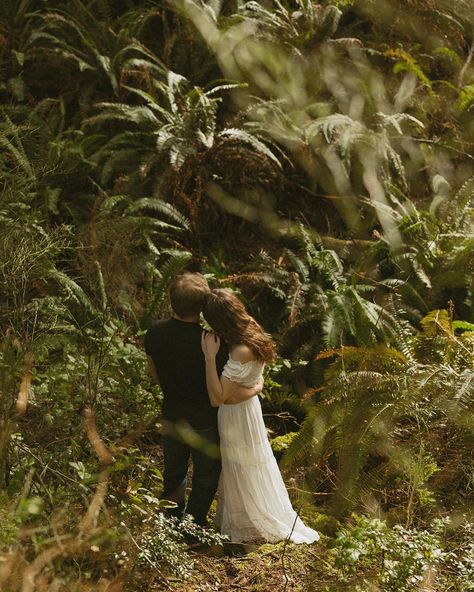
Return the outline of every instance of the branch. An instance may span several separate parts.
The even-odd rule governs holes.
[[[90,548],[90,541],[86,540],[81,540],[71,535],[70,540],[64,544],[56,544],[49,547],[41,552],[30,565],[24,569],[21,592],[35,592],[35,580],[45,567],[51,563],[55,559],[60,556],[69,556],[75,553],[84,551]]]
[[[22,416],[26,411],[30,394],[31,388],[31,374],[33,363],[33,354],[30,352],[25,355],[25,368],[16,403],[16,410],[17,416]]]
[[[96,429],[94,409],[87,407],[84,412],[84,421],[86,433],[91,444],[97,454],[102,465],[108,465],[101,471],[95,493],[90,502],[87,509],[78,526],[79,536],[73,535],[68,535],[65,543],[59,542],[46,548],[24,569],[21,592],[35,592],[36,586],[36,580],[46,566],[52,563],[54,559],[86,551],[90,548],[90,537],[94,535],[98,515],[104,503],[108,487],[110,473],[112,469],[111,465],[114,460],[112,455],[101,439]],[[86,539],[83,535],[89,535]]]
[[[0,564],[0,590],[4,590],[3,585],[6,584],[14,573],[18,573],[22,571],[21,563],[24,562],[24,556],[22,551],[18,548],[10,553],[6,555],[2,555],[2,561]]]
[[[97,429],[94,409],[91,407],[86,407],[84,410],[84,423],[87,436],[91,445],[98,457],[101,464],[104,465],[112,465],[115,459],[112,454],[99,435]]]
[[[109,466],[102,470],[99,476],[98,484],[94,495],[90,502],[85,515],[83,517],[79,525],[79,531],[81,535],[88,532],[97,526],[97,519],[106,497],[111,469],[113,467]]]

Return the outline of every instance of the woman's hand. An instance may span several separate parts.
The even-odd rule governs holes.
[[[217,371],[216,362],[216,355],[220,346],[220,338],[214,333],[207,333],[203,331],[201,338],[201,346],[205,357],[206,381],[209,398],[211,406],[216,407],[220,406],[223,402],[223,391]]]
[[[203,331],[201,338],[201,344],[203,352],[206,358],[214,358],[219,350],[220,346],[220,339],[214,332],[207,333]]]

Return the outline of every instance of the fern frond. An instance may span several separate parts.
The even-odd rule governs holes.
[[[459,114],[463,114],[464,112],[471,111],[474,105],[474,83],[463,87],[460,89],[458,98],[455,106],[456,110]]]
[[[336,290],[339,288],[344,281],[343,274],[343,264],[335,251],[326,249],[327,250],[318,251],[313,257],[311,261],[312,265],[319,270],[322,274]]]
[[[343,12],[335,5],[327,5],[320,13],[317,26],[317,36],[324,39],[332,37],[335,33],[338,27]],[[320,7],[316,7],[312,10],[316,10]]]
[[[97,104],[97,108],[104,110],[97,115],[88,118],[83,121],[84,127],[106,123],[113,121],[122,121],[136,125],[143,126],[151,125],[156,128],[160,125],[160,121],[149,107],[141,106],[131,106],[126,104],[112,103],[105,102]]]
[[[309,455],[313,453],[317,440],[315,436],[315,421],[318,416],[318,411],[317,407],[311,407],[296,437],[291,442],[284,454],[280,464],[282,468],[298,465],[304,459],[309,457]],[[317,435],[321,438],[321,432]]]
[[[318,134],[322,133],[327,143],[331,143],[336,132],[339,132],[345,128],[349,128],[354,132],[363,132],[363,127],[360,123],[355,121],[347,115],[339,113],[337,114],[331,114],[317,119],[307,126],[305,133],[305,140],[309,145]]]
[[[113,195],[111,196],[107,196],[105,200],[101,203],[100,208],[102,210],[109,211],[114,209],[117,205],[121,205],[128,202],[128,196],[124,195]]]
[[[402,49],[397,48],[384,51],[384,55],[390,58],[393,58],[397,60],[393,67],[394,73],[405,71],[412,72],[428,90],[429,94],[433,94],[433,91],[431,82],[417,62],[415,58],[406,51]]]
[[[267,146],[260,140],[254,136],[243,130],[234,128],[228,128],[216,134],[218,137],[227,138],[251,145],[256,151],[261,153],[271,160],[281,168],[281,164],[279,160]]]
[[[474,209],[474,176],[472,176],[463,183],[456,193],[453,200],[455,211],[454,221],[455,220],[456,227],[462,227],[467,224],[469,211]]]
[[[466,369],[459,375],[458,384],[453,399],[466,410],[473,411],[474,401],[474,370],[470,369]]]
[[[22,140],[20,138],[18,128],[7,115],[3,109],[2,113],[7,125],[0,133],[0,146],[12,154],[18,167],[23,170],[31,181],[36,181],[36,175],[32,164],[29,159],[23,146]],[[8,136],[13,136],[11,141]]]
[[[71,297],[88,313],[96,317],[97,312],[91,300],[80,286],[71,278],[66,274],[55,269],[50,271],[50,275],[58,284],[64,288]]]
[[[160,278],[156,286],[154,286],[154,294],[140,322],[140,326],[144,329],[149,327],[157,312],[157,310],[164,297],[166,288],[167,288],[171,280],[189,261],[192,257],[192,254],[188,252],[178,251],[179,252],[170,253],[170,257],[160,269]]]
[[[146,198],[141,198],[135,201],[127,207],[124,213],[132,215],[143,210],[150,210],[165,215],[181,226],[183,230],[190,230],[190,220],[183,215],[171,204],[156,198],[144,197]]]
[[[400,124],[402,122],[407,121],[421,128],[425,127],[423,123],[418,119],[411,115],[407,113],[400,113],[388,114],[381,112],[377,112],[377,116],[381,119],[385,128],[391,125],[400,135],[404,134]]]

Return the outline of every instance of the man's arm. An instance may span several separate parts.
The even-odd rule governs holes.
[[[155,365],[151,356],[147,355],[148,372],[155,383],[159,385],[159,378],[156,369]]]
[[[237,404],[249,399],[261,392],[263,385],[263,378],[254,387],[248,388],[244,387],[233,381],[223,376],[219,378],[215,366],[215,362],[213,358],[206,358],[206,373],[207,385],[211,406],[216,407],[222,404]]]
[[[254,387],[247,388],[223,376],[219,377],[217,373],[215,358],[221,342],[216,334],[203,334],[201,339],[206,365],[206,380],[210,401],[212,406],[218,406],[224,403],[229,404],[237,404],[249,399],[261,392],[263,385],[263,380],[262,376]],[[246,358],[244,358],[238,361],[242,361]]]
[[[226,404],[235,404],[240,403],[249,399],[261,393],[263,389],[264,380],[262,375],[255,386],[249,388],[238,385],[231,395],[226,401]]]

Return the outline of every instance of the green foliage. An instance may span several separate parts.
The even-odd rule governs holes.
[[[314,44],[331,38],[336,32],[342,13],[340,9],[334,5],[322,6],[306,0],[295,0],[295,10],[276,0],[271,11],[255,1],[246,2],[243,6],[242,13],[245,19],[255,24],[259,33],[263,38],[272,40],[276,37],[282,40],[290,50],[300,52],[302,48],[311,49]]]
[[[342,572],[350,573],[361,561],[378,556],[382,564],[380,573],[376,577],[377,583],[389,592],[409,592],[415,589],[430,577],[430,570],[437,570],[448,555],[443,549],[443,544],[441,536],[448,520],[436,520],[429,530],[412,530],[397,526],[390,530],[385,523],[377,519],[370,520],[361,516],[354,516],[355,524],[340,530],[336,536],[333,549],[336,555],[336,564],[340,567]]]
[[[208,545],[219,545],[227,538],[214,531],[205,529],[195,524],[192,519],[186,517],[180,522],[175,518],[166,518],[164,514],[159,513],[154,516],[150,516],[145,522],[145,528],[139,539],[140,550],[138,556],[137,565],[138,569],[148,564],[157,567],[164,564],[173,575],[183,579],[190,578],[195,564],[186,552],[187,545],[186,541],[191,537],[197,543]]]
[[[390,49],[385,52],[385,56],[398,60],[393,67],[394,73],[405,72],[403,71],[409,72],[415,75],[431,94],[433,93],[431,81],[422,70],[414,57],[407,52],[401,49]]]
[[[297,435],[297,432],[289,432],[289,433],[273,438],[270,442],[273,451],[278,453],[286,450],[291,444]]]
[[[296,238],[300,244],[299,248],[285,249],[279,263],[273,260],[265,253],[261,253],[255,264],[256,269],[261,272],[261,278],[275,296],[284,302],[290,325],[312,325],[317,327],[321,341],[328,347],[336,347],[342,343],[375,344],[379,339],[386,340],[396,331],[395,319],[389,309],[376,303],[371,296],[376,293],[376,286],[360,281],[360,277],[349,269],[345,269],[344,263],[335,251],[323,247],[320,236],[315,236],[313,240],[302,225]]]
[[[159,278],[157,282],[154,286],[152,297],[143,317],[141,322],[142,328],[148,328],[153,320],[158,314],[159,310],[163,310],[162,307],[167,288],[172,279],[189,261],[191,257],[191,253],[181,252],[171,252],[168,259],[161,269]]]
[[[116,33],[106,20],[96,19],[87,3],[76,0],[72,9],[59,10],[43,13],[38,11],[33,17],[37,21],[29,38],[28,59],[41,59],[64,70],[70,64],[77,69],[82,80],[88,81],[88,75],[94,75],[96,84],[107,87],[117,96],[120,91],[120,81],[130,75],[130,70],[137,66],[142,66],[154,71],[164,72],[164,68],[159,59],[142,44],[121,34],[120,30]]]
[[[15,515],[10,506],[8,497],[1,493],[0,502],[0,546],[1,548],[12,545],[16,542],[18,534],[18,525],[15,519]]]
[[[179,170],[192,155],[211,149],[215,144],[222,148],[228,143],[232,146],[246,145],[250,150],[272,160],[279,165],[279,160],[253,130],[228,127],[218,131],[217,110],[222,100],[217,94],[240,87],[229,82],[213,84],[209,90],[194,87],[181,75],[168,71],[165,76],[153,78],[150,91],[146,92],[136,87],[125,87],[132,95],[139,98],[141,104],[131,105],[120,103],[101,103],[97,105],[100,113],[84,120],[83,125],[87,128],[101,126],[118,121],[129,129],[117,134],[106,142],[96,153],[93,158],[102,167],[102,182],[107,183],[117,171],[139,169],[141,181],[152,178],[154,191],[159,190],[158,179],[169,164]]]
[[[471,545],[469,534],[472,530],[472,523],[464,521],[460,527],[455,527],[448,518],[435,519],[427,528],[418,530],[405,528],[399,525],[390,528],[383,520],[353,514],[349,524],[339,529],[330,545],[330,552],[342,579],[359,590],[367,586],[381,586],[384,590],[409,592],[429,583],[442,587],[448,586],[457,591],[467,591],[471,589],[472,573],[472,559],[468,556]]]
[[[160,398],[159,389],[151,387],[146,371],[146,360],[141,345],[135,342],[129,328],[116,320],[109,320],[104,327],[104,336],[101,341],[95,342],[96,337],[93,332],[83,337],[76,334],[55,343],[45,354],[48,364],[45,368],[41,359],[34,377],[35,404],[43,411],[42,418],[55,425],[71,437],[78,438],[82,427],[74,424],[74,420],[86,397],[92,395],[98,405],[98,422],[100,432],[106,440],[113,441],[124,436],[133,428],[146,423],[157,414],[157,406]],[[97,363],[101,363],[97,387],[94,381]],[[95,350],[100,352],[100,359],[95,361],[93,355]]]
[[[469,111],[472,107],[474,103],[474,85],[468,85],[461,88],[459,92],[459,96],[455,107],[458,113],[461,114],[466,111]]]
[[[449,462],[439,445],[427,448],[425,442],[429,440],[442,441],[445,429],[456,430],[458,441],[469,447],[473,426],[465,411],[471,416],[474,397],[472,378],[472,339],[468,337],[461,341],[453,335],[450,319],[446,311],[435,311],[422,320],[423,331],[415,336],[399,336],[405,343],[406,356],[396,349],[379,346],[372,348],[345,347],[320,353],[316,360],[336,358],[325,370],[323,387],[318,390],[319,402],[312,406],[298,436],[293,440],[284,457],[285,464],[295,465],[311,457],[311,462],[320,463],[322,458],[333,468],[337,485],[334,494],[334,509],[338,513],[365,503],[381,504],[373,492],[391,477],[392,485],[407,502],[405,519],[411,525],[414,515],[414,503],[419,508],[432,506],[436,498],[428,484],[439,471],[445,471]],[[466,459],[457,458],[457,478],[463,481]],[[415,422],[412,428],[405,427],[408,422]],[[324,480],[322,469],[318,479]],[[469,479],[464,486],[470,488]]]
[[[353,165],[354,155],[359,159],[368,173],[372,166],[384,182],[398,177],[401,186],[406,188],[407,184],[404,167],[399,154],[392,146],[393,138],[393,131],[403,135],[401,124],[406,122],[422,128],[424,123],[408,114],[404,113],[386,114],[381,112],[377,113],[378,124],[374,130],[347,115],[338,113],[315,119],[306,129],[305,140],[314,151],[325,150],[329,159],[329,150],[321,142],[319,136],[323,136],[326,143],[333,147],[334,157],[339,156],[341,163],[349,174]],[[365,182],[371,198],[372,197],[369,182]]]
[[[376,266],[377,272],[375,277],[400,295],[412,321],[416,321],[431,308],[435,308],[437,302],[442,302],[444,307],[449,300],[455,299],[459,314],[470,321],[473,309],[472,292],[472,255],[473,243],[471,219],[473,210],[473,178],[469,178],[455,192],[443,176],[437,174],[432,180],[433,193],[431,202],[428,210],[421,210],[410,200],[400,200],[397,193],[392,187],[390,196],[394,206],[392,212],[402,239],[399,246],[391,249],[385,240],[375,243],[368,258],[363,261],[363,265]]]

